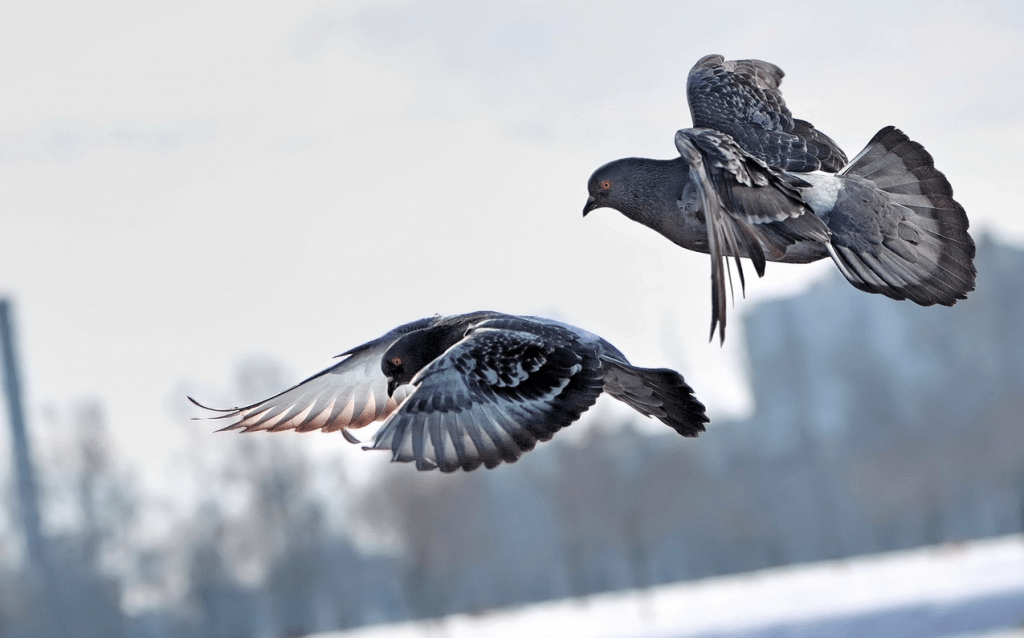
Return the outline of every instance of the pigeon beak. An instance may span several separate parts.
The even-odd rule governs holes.
[[[583,215],[584,217],[593,210],[598,207],[596,198],[592,195],[589,195],[587,201],[587,202],[583,209]]]
[[[389,376],[387,378],[387,393],[389,398],[393,396],[394,391],[397,387],[399,385],[393,377]]]

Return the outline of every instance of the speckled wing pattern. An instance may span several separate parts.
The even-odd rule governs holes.
[[[272,397],[245,407],[219,410],[203,406],[191,398],[192,402],[206,409],[222,412],[216,419],[238,419],[221,430],[239,430],[243,432],[295,430],[301,432],[320,430],[327,432],[341,430],[350,442],[359,442],[346,430],[359,428],[386,417],[393,412],[412,389],[409,385],[398,387],[390,398],[387,394],[387,382],[381,370],[381,358],[390,345],[402,335],[433,324],[437,319],[429,318],[403,325],[374,340],[342,353],[345,359],[333,366]]]
[[[745,285],[740,257],[750,257],[759,276],[763,276],[766,262],[765,249],[781,254],[788,245],[798,240],[829,241],[829,229],[804,203],[799,191],[799,186],[810,186],[799,178],[770,168],[764,161],[741,148],[731,136],[708,129],[683,129],[676,133],[677,150],[689,166],[689,182],[684,190],[681,206],[693,198],[705,216],[712,267],[712,339],[717,327],[724,342],[726,320],[726,279],[731,283],[726,256],[734,257],[742,289]]]
[[[552,325],[512,317],[480,323],[469,330],[463,339],[421,370],[412,380],[413,391],[375,436],[371,449],[391,450],[394,461],[414,461],[419,470],[438,468],[442,471],[471,470],[482,465],[491,469],[502,462],[509,463],[575,420],[594,403],[602,391],[600,362],[593,346],[582,345],[571,331]]]
[[[744,150],[775,168],[798,172],[821,170],[836,173],[846,162],[846,156],[834,141],[804,120],[795,119],[787,107],[779,89],[784,73],[778,66],[758,60],[725,61],[721,55],[708,55],[697,62],[687,77],[687,97],[694,127],[713,129],[731,135]]]

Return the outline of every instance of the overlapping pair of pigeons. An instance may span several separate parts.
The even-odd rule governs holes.
[[[850,162],[834,141],[805,121],[793,118],[779,91],[783,70],[760,60],[727,61],[713,54],[698,61],[687,77],[687,96],[694,126],[675,133],[679,157],[667,160],[632,158],[616,160],[596,169],[589,181],[584,215],[597,208],[611,208],[656,231],[679,246],[711,256],[712,310],[711,337],[725,338],[727,285],[731,286],[730,258],[744,286],[741,258],[749,258],[760,277],[767,261],[806,263],[830,256],[848,281],[861,290],[924,305],[953,305],[975,288],[975,245],[968,232],[968,218],[927,151],[892,125],[881,130]],[[345,353],[339,363],[279,394],[249,406],[225,410],[217,417],[234,421],[223,430],[260,431],[340,431],[350,442],[359,442],[349,431],[383,420],[367,449],[389,450],[394,461],[415,462],[417,469],[449,472],[510,463],[580,417],[604,391],[644,415],[657,418],[685,437],[698,436],[709,419],[679,372],[634,367],[618,349],[599,336],[556,320],[483,311],[460,315],[425,318],[398,327]]]

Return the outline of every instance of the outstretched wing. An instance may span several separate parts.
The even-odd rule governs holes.
[[[793,118],[783,99],[779,89],[784,73],[778,66],[759,60],[745,60],[725,61],[721,55],[708,55],[697,62],[687,77],[687,96],[694,128],[710,128],[730,134],[743,149],[773,167],[788,171],[805,172],[820,170],[835,172],[846,163],[846,156],[833,140],[813,127],[809,122]]]
[[[503,461],[509,463],[575,420],[594,403],[602,390],[600,362],[565,330],[564,339],[550,339],[529,330],[530,322],[524,320],[520,329],[486,327],[486,323],[471,330],[465,338],[420,371],[412,380],[413,392],[377,433],[372,448],[391,450],[394,461],[415,461],[417,469],[471,470],[483,465],[491,469]]]
[[[726,323],[726,283],[728,268],[726,257],[734,257],[742,289],[745,283],[740,257],[749,257],[753,262],[758,276],[763,276],[766,260],[765,249],[774,256],[781,256],[788,245],[800,240],[828,241],[829,230],[803,202],[798,187],[809,185],[798,178],[769,168],[765,162],[742,149],[729,135],[708,129],[684,129],[677,132],[675,141],[680,154],[689,165],[688,180],[679,206],[695,205],[703,212],[708,232],[708,251],[711,257],[712,301],[711,339],[718,327],[723,343]]]
[[[436,319],[430,318],[403,325],[372,341],[347,351],[344,360],[274,396],[248,406],[220,410],[207,407],[190,398],[197,406],[223,413],[213,419],[238,419],[221,430],[240,430],[244,432],[293,430],[304,432],[320,429],[326,432],[341,430],[349,441],[358,442],[346,430],[359,428],[388,416],[412,390],[410,386],[400,386],[390,398],[387,394],[387,381],[381,370],[381,358],[390,345],[403,334],[430,325]]]

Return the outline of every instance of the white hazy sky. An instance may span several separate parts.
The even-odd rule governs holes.
[[[690,125],[685,96],[685,73],[704,53],[763,58],[787,70],[784,94],[795,115],[812,121],[852,155],[883,125],[896,124],[932,152],[978,231],[987,230],[1015,242],[1024,238],[1024,220],[1018,198],[1024,141],[1024,7],[1018,0],[825,3],[531,1],[343,2],[43,2],[6,3],[0,13],[0,290],[15,300],[30,419],[39,428],[41,407],[95,395],[105,402],[118,445],[138,459],[197,444],[190,430],[210,428],[186,421],[185,388],[214,403],[238,401],[228,390],[236,362],[255,353],[280,358],[295,381],[328,365],[331,356],[413,318],[483,309],[553,316],[602,334],[640,365],[681,369],[716,418],[750,410],[738,317],[758,300],[796,290],[833,268],[830,262],[801,267],[772,264],[738,304],[725,349],[707,342],[710,290],[708,257],[686,252],[608,209],[581,219],[587,176],[601,163],[624,156],[672,157],[674,130]]]

